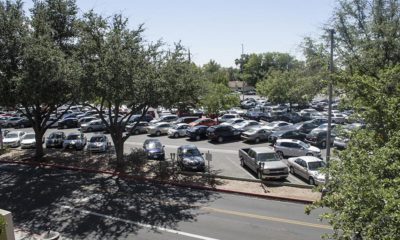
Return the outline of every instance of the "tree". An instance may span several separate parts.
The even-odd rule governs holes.
[[[12,62],[12,64],[6,64],[1,72],[7,73],[2,78],[1,92],[6,95],[12,93],[11,99],[4,100],[3,104],[13,107],[22,107],[22,113],[33,124],[36,140],[36,159],[41,160],[44,155],[42,141],[43,136],[50,125],[46,124],[52,114],[56,112],[57,108],[74,100],[73,90],[74,80],[78,78],[79,68],[72,56],[63,51],[61,43],[70,42],[72,46],[73,36],[60,34],[53,26],[63,24],[68,26],[73,24],[75,11],[68,8],[74,8],[74,1],[64,0],[48,0],[44,2],[35,1],[31,12],[33,17],[29,20],[25,15],[20,2],[13,3],[7,2],[1,7],[3,16],[15,15],[2,18],[2,26],[9,27],[4,39],[7,54],[2,55],[1,62]],[[61,20],[66,18],[73,22],[59,22],[55,19],[49,20],[51,15],[57,15]],[[53,94],[56,88],[58,93]]]
[[[235,94],[231,94],[231,90],[223,84],[219,83],[215,84],[216,83],[209,83],[207,87],[207,91],[203,98],[201,102],[204,107],[205,107],[207,112],[209,116],[213,116],[218,115],[220,110],[226,110],[235,106],[239,105],[240,101],[239,96]]]

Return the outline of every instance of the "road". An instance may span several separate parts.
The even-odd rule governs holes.
[[[145,182],[126,181],[115,177],[58,170],[41,169],[5,164],[1,164],[0,169],[0,207],[13,212],[14,221],[19,228],[39,233],[49,228],[59,232],[68,239],[203,239],[207,240],[222,239],[237,240],[250,239],[254,240],[261,239],[302,239],[306,240],[319,239],[322,234],[332,232],[331,228],[324,222],[317,220],[319,212],[314,212],[310,215],[304,215],[305,205],[286,202],[273,201],[234,195],[154,184]]]
[[[249,179],[256,179],[256,174],[240,166],[238,154],[238,149],[256,146],[270,146],[270,144],[266,142],[258,144],[247,143],[240,140],[238,140],[222,143],[221,144],[208,141],[209,140],[192,141],[187,138],[170,138],[167,136],[151,137],[146,134],[142,134],[138,135],[134,135],[129,137],[125,143],[125,152],[128,153],[131,148],[141,148],[145,139],[152,138],[158,138],[164,144],[166,152],[166,156],[170,158],[170,153],[175,153],[178,147],[185,144],[195,144],[202,153],[210,152],[213,158],[210,164],[211,169],[216,173],[224,176],[237,177]],[[285,181],[287,182],[306,185],[307,184],[305,180],[290,174],[288,178]],[[62,129],[66,134],[79,131],[76,129]],[[52,131],[59,131],[56,129],[49,129],[44,136],[47,137]],[[85,136],[89,139],[94,133],[85,133]],[[28,128],[18,130],[30,132],[34,130]],[[321,154],[325,155],[325,149]]]

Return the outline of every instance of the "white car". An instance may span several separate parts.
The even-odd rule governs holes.
[[[106,152],[108,148],[111,144],[106,135],[102,134],[98,134],[100,135],[95,135],[91,137],[87,144],[87,150],[91,152]]]
[[[285,126],[292,125],[292,123],[290,123],[283,121],[274,121],[272,122],[271,122],[263,126],[262,128],[266,129],[264,130],[274,131],[280,128]]]
[[[256,127],[260,127],[261,125],[260,123],[254,120],[246,120],[237,124],[233,125],[234,128],[242,132],[244,132],[252,128]]]
[[[3,144],[4,146],[15,147],[19,147],[23,136],[25,135],[25,132],[21,131],[11,131],[5,136],[3,140]]]
[[[295,174],[307,180],[310,185],[320,185],[325,183],[325,174],[321,173],[320,170],[321,168],[325,167],[325,162],[322,160],[316,157],[310,156],[303,156],[299,157],[293,157],[288,159],[288,162],[289,170],[291,174]]]
[[[168,129],[168,136],[176,138],[186,136],[187,129],[190,127],[188,124],[184,123],[181,123],[174,125],[172,128]]]
[[[36,146],[36,142],[35,133],[27,133],[22,137],[21,141],[20,146],[21,144],[21,149],[28,148],[35,148]],[[42,142],[43,144],[43,139]]]
[[[241,118],[232,118],[234,119],[230,119],[220,124],[220,125],[224,125],[228,126],[228,125],[232,126],[241,122],[245,121],[245,119]]]
[[[218,122],[222,123],[227,121],[231,119],[239,118],[241,117],[237,114],[227,114],[229,113],[225,114],[222,116],[217,118]]]

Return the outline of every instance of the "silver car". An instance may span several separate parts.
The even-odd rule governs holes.
[[[310,156],[321,157],[321,150],[318,148],[310,145],[299,140],[289,139],[278,139],[274,145],[274,149],[278,155],[282,158],[286,156]]]
[[[266,129],[262,128],[253,128],[245,132],[243,132],[241,136],[244,141],[249,141],[253,142],[258,143],[261,141],[267,141],[269,136],[272,132]]]
[[[232,118],[234,119],[230,119],[220,124],[221,125],[228,125],[232,126],[241,122],[245,121],[245,119],[241,118]]]
[[[188,124],[184,123],[180,123],[173,126],[173,127],[168,130],[168,136],[176,138],[186,136],[187,129],[190,127]]]
[[[137,123],[134,120],[133,122],[128,124],[125,128],[125,130],[129,133],[127,134],[132,134],[137,135],[142,133],[146,133],[147,131],[147,127],[149,127],[149,123],[144,121]]]
[[[159,136],[163,134],[167,134],[169,129],[172,127],[172,124],[167,122],[161,122],[153,125],[148,126],[147,129],[147,133],[150,135],[154,135]]]
[[[77,150],[81,150],[85,147],[87,143],[87,139],[86,138],[83,134],[79,133],[70,133],[63,142],[63,148],[66,149],[72,148],[73,149]]]
[[[35,148],[36,146],[36,142],[35,133],[27,133],[22,137],[21,141],[20,146],[21,144],[21,149],[28,148]],[[44,142],[42,139],[42,143]]]
[[[102,134],[98,135],[95,135],[91,137],[87,145],[87,150],[91,152],[106,152],[108,148],[111,144],[106,135]]]
[[[253,120],[246,120],[237,124],[233,125],[234,128],[242,132],[244,132],[252,128],[256,127],[260,127],[262,125],[258,122]]]
[[[25,135],[25,132],[21,131],[12,131],[8,133],[7,134],[3,139],[3,144],[4,146],[15,147],[19,147],[23,136]]]
[[[103,120],[94,120],[87,123],[81,124],[81,128],[83,132],[101,131],[104,131],[106,128],[105,124],[101,121]]]
[[[325,162],[320,159],[313,156],[302,156],[300,157],[293,157],[288,159],[288,163],[289,169],[291,174],[295,174],[307,180],[310,185],[320,185],[325,183],[325,174],[322,174],[320,171],[321,168],[325,167]]]

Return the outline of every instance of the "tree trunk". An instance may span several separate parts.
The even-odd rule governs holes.
[[[36,148],[35,157],[36,161],[37,161],[41,162],[44,155],[43,144],[42,140],[43,138],[43,134],[39,133],[42,131],[39,131],[35,133],[35,141],[36,139],[35,148]]]
[[[115,127],[114,130],[116,132],[112,133],[111,132],[113,142],[115,147],[116,155],[116,170],[119,171],[123,171],[124,169],[124,142],[122,139],[122,132],[120,128],[119,127]]]

